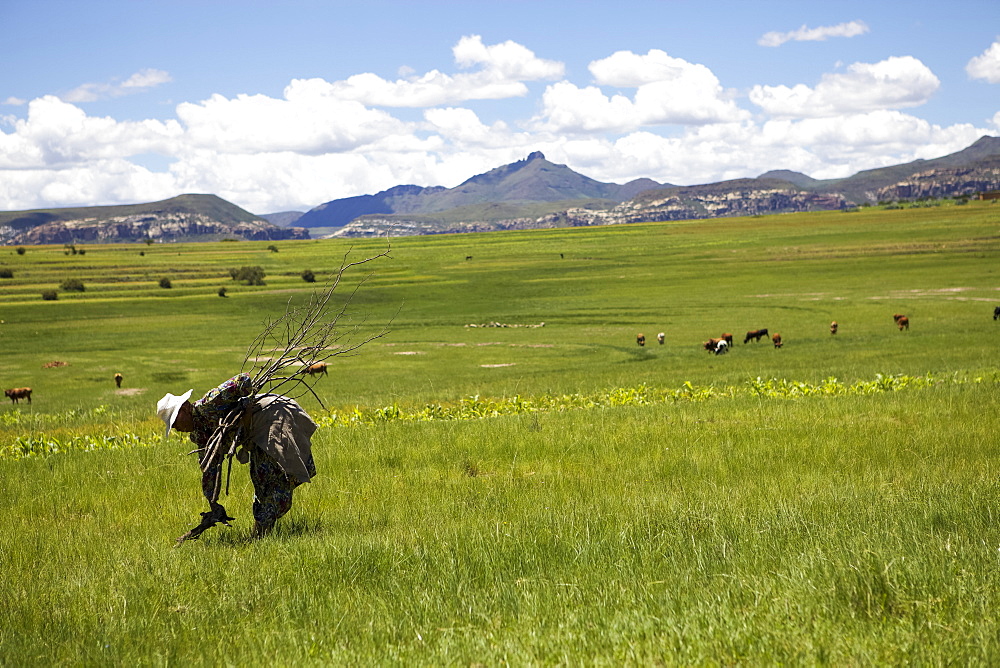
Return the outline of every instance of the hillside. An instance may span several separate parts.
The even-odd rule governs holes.
[[[472,177],[454,188],[433,187],[427,188],[412,185],[398,186],[376,194],[344,198],[325,203],[302,215],[297,224],[304,227],[341,227],[362,216],[388,216],[405,214],[410,221],[429,214],[461,209],[474,216],[470,221],[506,220],[525,216],[539,204],[578,200],[608,200],[610,205],[629,199],[643,190],[664,186],[650,179],[639,179],[623,185],[597,181],[576,172],[566,166],[549,162],[542,153],[536,151],[524,159]],[[505,204],[502,217],[493,204]],[[454,214],[443,219],[455,219]]]
[[[15,244],[102,243],[141,241],[213,240],[230,237],[258,240],[308,238],[308,232],[299,228],[283,229],[214,195],[200,194],[187,194],[158,202],[130,205],[69,208],[0,213],[0,243]]]

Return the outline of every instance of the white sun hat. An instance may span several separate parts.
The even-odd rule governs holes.
[[[173,423],[181,407],[191,396],[193,389],[189,389],[187,392],[179,396],[168,393],[160,399],[157,405],[157,416],[164,421],[166,428],[164,438],[169,436]]]

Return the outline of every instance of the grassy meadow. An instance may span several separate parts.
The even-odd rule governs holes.
[[[991,315],[1000,298],[1000,207],[975,202],[961,205],[414,238],[186,244],[53,246],[0,249],[0,327],[2,387],[33,387],[33,402],[0,407],[0,568],[0,663],[5,665],[100,664],[790,664],[995,664],[1000,658],[999,323]],[[344,261],[372,257],[389,247],[390,256],[350,269],[340,288],[344,345],[387,331],[350,355],[336,356],[306,407],[322,426],[313,439],[319,477],[296,493],[295,507],[268,539],[249,541],[251,489],[245,467],[235,466],[227,507],[237,520],[175,550],[172,543],[204,510],[196,464],[180,434],[162,444],[153,406],[164,392],[205,391],[237,372],[263,321],[308,298]],[[230,279],[229,268],[262,266],[266,285],[247,287]],[[735,336],[731,353],[711,356],[700,343],[727,331]],[[781,333],[785,346],[741,342],[747,329]],[[84,282],[83,293],[58,289],[67,278]],[[893,313],[909,315],[909,331],[896,330]]]

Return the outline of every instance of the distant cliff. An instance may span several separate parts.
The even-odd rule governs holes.
[[[758,215],[847,208],[849,204],[843,195],[805,191],[788,182],[775,179],[742,179],[703,186],[659,188],[642,192],[635,198],[607,208],[568,207],[562,210],[532,217],[447,221],[427,217],[389,216],[366,216],[353,221],[336,232],[333,236],[346,237],[380,236],[387,233],[398,236],[514,229],[527,229],[621,224],[644,222]]]
[[[0,243],[13,244],[107,243],[145,241],[202,241],[236,238],[253,240],[309,239],[309,232],[302,228],[281,228],[213,195],[183,195],[171,199],[147,204],[9,212],[0,214]]]

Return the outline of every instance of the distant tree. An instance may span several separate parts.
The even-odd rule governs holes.
[[[279,250],[276,246],[272,244],[267,247],[268,250],[275,253],[279,252]]]
[[[225,287],[220,287],[218,291],[218,296],[223,298],[227,297],[227,288]]]
[[[237,269],[232,267],[229,272],[233,280],[239,281],[251,286],[256,285],[265,285],[264,278],[266,274],[261,266],[245,266]]]
[[[301,276],[304,281],[309,283],[313,283],[316,279],[314,274],[311,270],[307,270],[303,271]]]
[[[142,256],[146,255],[144,251],[140,251],[139,255]]]
[[[85,291],[85,287],[82,281],[78,279],[73,278],[71,279],[66,279],[60,284],[60,288],[65,291],[76,291],[81,292]]]
[[[150,237],[146,237],[143,242],[148,246],[153,244],[154,240]]]
[[[64,244],[65,252],[66,255],[77,255],[78,251],[74,244]]]
[[[43,300],[58,300],[58,295],[56,290],[50,290],[44,290],[41,294]]]
[[[172,284],[170,278],[164,277],[159,280],[159,286],[162,288],[168,289],[172,288]]]
[[[81,249],[78,250],[78,254],[81,255],[87,254],[86,253],[86,249],[81,248]]]
[[[22,246],[16,247],[16,251],[18,255],[24,255],[26,251],[26,249]]]
[[[13,271],[8,268],[0,269],[0,278],[13,278]]]

